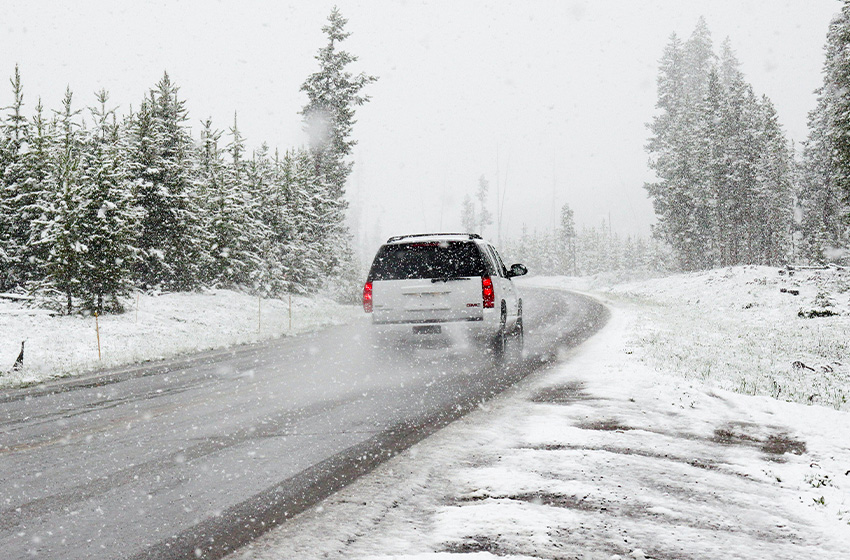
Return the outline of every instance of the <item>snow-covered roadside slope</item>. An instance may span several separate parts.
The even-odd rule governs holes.
[[[0,299],[0,388],[37,383],[51,378],[69,376],[117,366],[176,356],[183,353],[227,347],[311,331],[324,326],[346,322],[362,314],[360,307],[339,305],[324,297],[311,298],[296,296],[292,298],[292,328],[289,327],[289,300],[262,299],[227,290],[213,290],[202,293],[181,293],[140,296],[127,301],[126,312],[119,315],[103,315],[97,321],[100,333],[101,355],[99,360],[96,325],[94,316],[53,316],[47,310],[27,308],[19,302]],[[10,371],[25,339],[24,369],[18,371]]]
[[[231,559],[392,558],[425,559],[462,556],[481,558],[566,558],[749,559],[850,558],[850,413],[838,410],[731,392],[693,376],[673,374],[641,359],[640,339],[647,329],[666,327],[648,320],[667,320],[666,315],[645,315],[640,309],[660,305],[628,297],[611,301],[612,319],[601,332],[566,357],[563,363],[528,380],[382,466],[324,502],[234,554]]]
[[[850,270],[839,268],[789,270],[756,266],[744,266],[607,286],[595,279],[531,278],[530,285],[578,289],[628,308],[639,316],[631,341],[638,356],[658,371],[707,381],[719,387],[746,394],[765,395],[789,401],[824,405],[850,411]]]

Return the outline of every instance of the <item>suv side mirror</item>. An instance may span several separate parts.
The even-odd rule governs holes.
[[[521,276],[527,274],[528,270],[524,265],[520,264],[513,264],[508,272],[508,278],[516,277]]]

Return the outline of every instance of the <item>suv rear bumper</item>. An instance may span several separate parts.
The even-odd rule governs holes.
[[[374,322],[371,326],[372,334],[378,344],[411,343],[445,343],[453,345],[460,345],[479,340],[487,340],[495,335],[499,328],[499,317],[494,313],[487,313],[484,317],[480,317],[450,321],[426,320],[399,322]]]

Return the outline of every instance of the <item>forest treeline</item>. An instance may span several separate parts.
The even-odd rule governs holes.
[[[565,205],[562,209],[562,221],[553,232],[524,230],[519,238],[506,241],[502,251],[511,262],[521,262],[537,275],[589,276],[602,273],[627,270],[636,273],[653,274],[676,271],[675,259],[668,245],[656,239],[648,239],[638,236],[621,236],[612,230],[606,221],[596,227],[585,226],[577,230],[571,220],[571,210]],[[569,220],[563,220],[564,216],[569,216]]]
[[[845,54],[850,46],[850,3],[846,2],[828,30],[823,84],[817,91],[817,106],[809,113],[809,134],[798,156],[779,125],[776,111],[768,96],[757,96],[745,79],[728,39],[722,44],[719,55],[714,54],[710,33],[702,18],[687,42],[672,36],[662,56],[658,79],[658,112],[650,124],[651,136],[647,149],[657,181],[646,185],[658,218],[653,235],[669,244],[682,271],[743,264],[765,264],[842,262],[848,260],[848,226],[850,222],[850,114],[850,61]]]
[[[673,33],[664,51],[659,64],[657,111],[649,125],[650,137],[646,148],[656,180],[645,186],[657,216],[651,240],[618,236],[606,225],[576,232],[568,205],[562,209],[561,223],[548,231],[536,232],[510,244],[514,255],[532,264],[539,273],[590,274],[624,268],[663,271],[687,271],[746,264],[782,265],[789,263],[850,263],[850,95],[850,57],[850,1],[845,0],[842,10],[833,20],[828,31],[822,84],[817,90],[817,106],[809,113],[809,135],[798,151],[785,136],[772,103],[766,95],[758,95],[746,80],[728,38],[716,54],[707,24],[702,17],[690,37],[683,41]],[[462,214],[469,215],[470,199]]]
[[[728,39],[722,44],[719,56],[714,53],[710,32],[701,18],[691,37],[683,43],[673,34],[662,56],[658,80],[658,112],[650,125],[651,135],[647,149],[657,181],[646,186],[658,219],[654,234],[671,246],[683,271],[743,264],[779,264],[788,261],[794,215],[793,160],[791,149],[778,122],[775,109],[767,96],[757,96],[745,79]]]
[[[328,43],[315,55],[320,67],[300,87],[309,100],[301,112],[311,144],[280,153],[265,144],[249,153],[235,118],[226,131],[216,129],[210,119],[203,121],[198,139],[191,137],[185,101],[167,73],[141,100],[137,110],[119,116],[105,91],[97,92],[95,106],[79,109],[69,88],[59,109],[46,111],[40,99],[28,114],[20,71],[16,66],[11,81],[13,100],[0,119],[0,291],[27,292],[68,313],[80,308],[100,312],[121,310],[121,298],[134,289],[182,291],[206,287],[236,287],[263,295],[315,291],[332,277],[340,294],[358,280],[359,271],[345,224],[345,183],[353,165],[346,159],[355,143],[350,137],[355,108],[369,99],[359,91],[376,78],[345,70],[357,58],[340,49],[346,21],[335,8],[323,29]]]

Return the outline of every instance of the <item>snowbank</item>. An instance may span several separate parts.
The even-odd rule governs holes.
[[[69,376],[134,363],[171,357],[184,353],[226,347],[311,331],[329,325],[342,323],[362,314],[360,307],[339,305],[324,297],[309,298],[295,295],[292,299],[292,324],[290,329],[288,300],[258,298],[227,290],[214,290],[201,293],[179,293],[155,295],[140,294],[126,302],[126,312],[119,315],[107,315],[97,318],[101,349],[99,358],[95,316],[55,316],[47,310],[27,308],[22,301],[0,299],[0,388],[37,383],[52,378]],[[24,368],[19,371],[10,371],[25,339]]]

